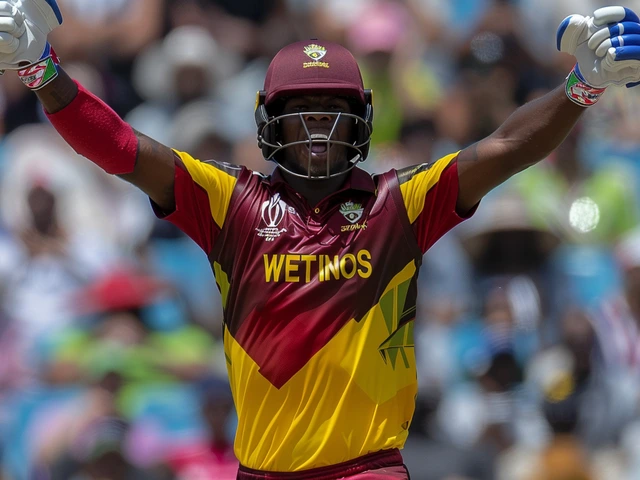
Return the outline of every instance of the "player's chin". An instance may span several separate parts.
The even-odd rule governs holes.
[[[310,153],[308,148],[303,145],[299,145],[296,149],[291,151],[291,155],[286,156],[283,166],[294,173],[304,176],[320,177],[324,177],[338,173],[345,170],[348,166],[348,162],[346,149],[339,147],[335,147],[329,151],[315,152]]]
[[[338,174],[347,170],[349,165],[348,159],[344,155],[338,156],[327,159],[326,154],[324,157],[320,156],[319,158],[312,158],[311,169],[311,175],[316,177],[323,176],[330,176]]]

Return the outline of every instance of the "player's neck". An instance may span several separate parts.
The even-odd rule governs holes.
[[[291,175],[283,170],[282,174],[288,184],[302,196],[305,198],[310,207],[314,207],[323,199],[339,190],[344,183],[348,175],[342,175],[332,178],[320,180],[312,180]]]

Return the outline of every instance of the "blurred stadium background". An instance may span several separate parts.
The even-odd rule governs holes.
[[[404,453],[415,480],[619,480],[640,478],[640,129],[640,92],[611,89],[556,152],[487,197],[476,217],[446,236],[426,255],[420,283],[421,301],[415,328],[420,388],[412,432]],[[221,309],[216,286],[203,253],[171,225],[155,220],[145,196],[75,155],[48,125],[34,96],[10,72],[0,79],[0,477],[5,480],[48,479],[233,479],[236,465],[231,448],[235,424],[221,343]],[[59,0],[66,22],[50,38],[68,71],[107,102],[139,131],[200,158],[234,162],[268,173],[271,169],[256,147],[253,105],[270,59],[284,44],[309,37],[343,42],[359,59],[367,86],[375,90],[374,148],[364,167],[373,172],[425,162],[468,145],[493,131],[517,106],[558,86],[572,66],[572,59],[555,52],[555,27],[569,13],[589,14],[605,1],[577,0]],[[639,0],[627,0],[626,6],[640,10]]]

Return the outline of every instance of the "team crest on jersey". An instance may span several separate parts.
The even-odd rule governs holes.
[[[361,204],[356,204],[351,201],[349,201],[342,204],[340,209],[340,213],[352,224],[356,224],[363,214],[364,210]]]
[[[287,213],[295,213],[294,209],[286,204],[280,197],[280,193],[275,193],[270,200],[263,202],[261,209],[261,216],[265,227],[256,229],[259,237],[263,237],[267,241],[273,241],[281,235],[287,232],[287,228],[279,228],[279,227]]]
[[[310,68],[314,67],[329,68],[329,64],[326,62],[320,62],[321,59],[326,55],[327,51],[325,47],[315,44],[311,44],[304,47],[304,53],[314,61],[308,62],[303,63],[303,68]]]

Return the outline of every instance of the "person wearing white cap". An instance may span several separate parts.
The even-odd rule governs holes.
[[[594,316],[594,324],[605,364],[611,367],[620,368],[634,372],[640,384],[640,227],[625,235],[615,248],[615,255],[621,270],[622,278],[622,287],[620,291],[604,300]]]

